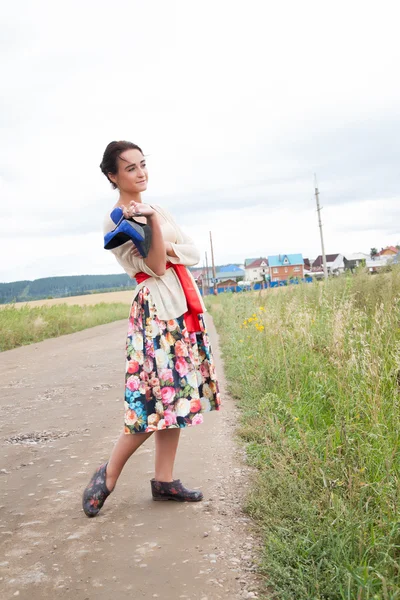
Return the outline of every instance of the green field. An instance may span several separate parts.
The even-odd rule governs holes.
[[[129,305],[122,303],[104,303],[93,305],[75,305],[59,304],[52,306],[28,306],[16,307],[12,305],[6,306],[0,310],[0,351],[10,350],[16,347],[41,341],[45,339],[79,331],[87,328],[121,319],[128,318],[129,310]]]
[[[356,600],[400,598],[400,499],[399,476],[400,389],[400,270],[375,276],[364,274],[257,293],[225,294],[208,300],[221,340],[229,388],[241,409],[239,434],[246,444],[248,460],[257,470],[256,482],[249,494],[246,509],[257,522],[263,542],[260,570],[271,597],[288,600],[337,599]]]

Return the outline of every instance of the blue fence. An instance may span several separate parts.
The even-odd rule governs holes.
[[[300,283],[312,283],[314,278],[310,277],[306,277],[306,278],[290,280],[281,281],[277,282],[269,282],[267,286],[273,288],[277,287],[281,287],[289,285],[297,285]]]
[[[267,282],[263,283],[259,282],[248,287],[242,287],[237,285],[218,289],[218,294],[226,292],[231,292],[235,293],[242,292],[272,288],[284,287],[290,285],[297,285],[300,283],[313,283],[313,277],[306,277],[306,278],[273,282]],[[214,288],[210,287],[210,294],[213,294],[213,289]],[[200,287],[200,292],[202,295],[202,291]]]

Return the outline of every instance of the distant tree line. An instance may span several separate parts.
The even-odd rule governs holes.
[[[0,304],[19,302],[23,302],[35,300],[83,295],[98,292],[112,291],[128,289],[134,289],[137,283],[129,277],[126,273],[121,274],[65,276],[42,278],[31,281],[27,280],[4,283],[0,283]]]
[[[128,289],[133,289],[136,284],[126,273],[122,274],[98,275],[86,275],[43,278],[30,281],[27,280],[7,283],[0,283],[0,304],[36,300],[52,297],[53,298],[64,297],[88,294],[97,291],[106,291]]]

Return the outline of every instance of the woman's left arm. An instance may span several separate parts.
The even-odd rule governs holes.
[[[186,266],[195,266],[200,260],[200,253],[190,237],[182,232],[182,236],[183,240],[182,243],[177,243],[165,242],[167,258],[172,264],[182,264]]]
[[[184,233],[170,213],[163,208],[157,206],[157,209],[174,227],[177,233],[177,243],[165,242],[165,247],[168,261],[174,264],[182,264],[186,266],[195,266],[200,260],[200,253],[193,241],[186,233]]]

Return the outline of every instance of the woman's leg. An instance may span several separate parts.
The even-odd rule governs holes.
[[[126,434],[122,432],[112,451],[111,455],[108,462],[106,474],[106,486],[110,492],[112,491],[121,472],[125,464],[132,454],[151,436],[153,432],[147,433]]]
[[[172,428],[174,429],[162,430],[155,432],[156,449],[155,464],[155,477],[151,482],[153,500],[173,500],[183,502],[196,502],[203,499],[203,493],[199,490],[191,490],[184,487],[180,480],[173,480],[173,468],[180,435],[180,428]]]
[[[162,430],[155,432],[155,480],[162,482],[173,482],[173,470],[180,434],[180,428],[173,428],[166,430]]]

